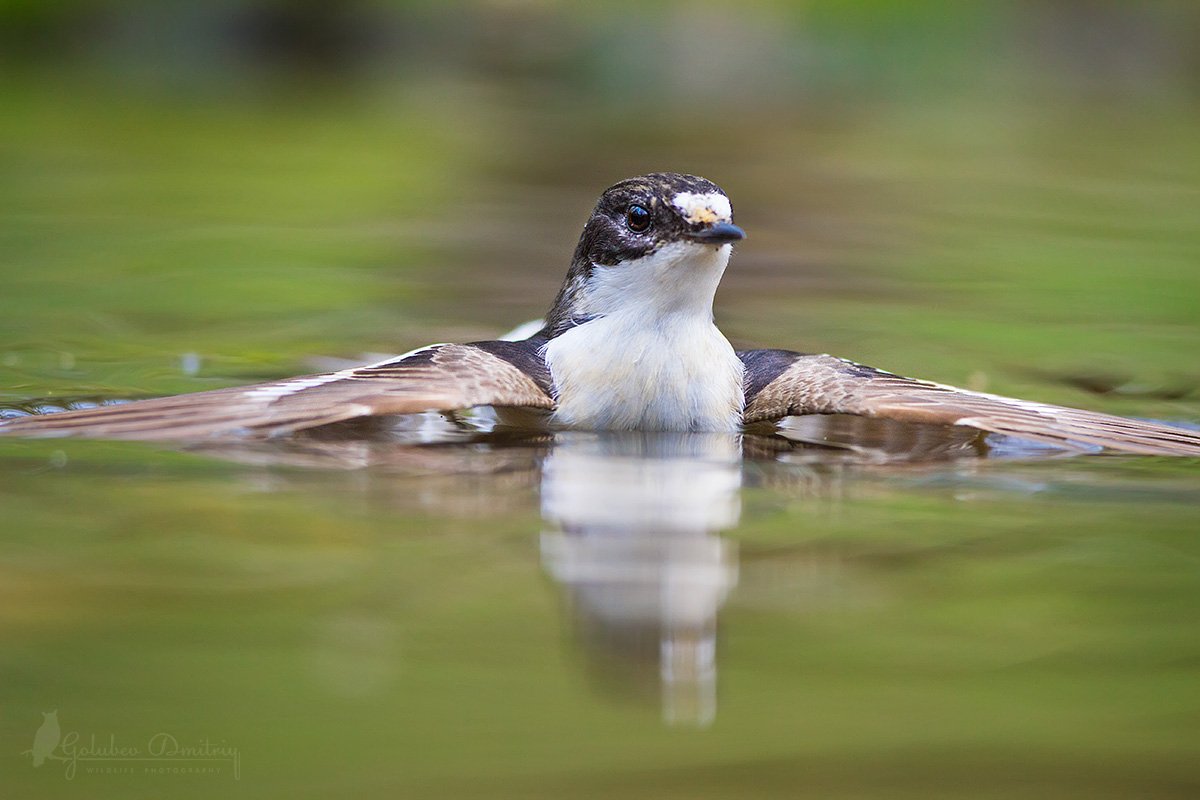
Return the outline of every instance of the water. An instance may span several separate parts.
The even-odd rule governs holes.
[[[179,767],[177,762],[135,762],[129,775],[87,772],[127,762],[81,760],[73,780],[93,793],[122,795],[168,785],[172,792],[281,794],[324,786],[393,786],[403,794],[727,794],[749,784],[769,790],[923,796],[948,784],[983,797],[1025,791],[1118,797],[1133,789],[1170,794],[1193,779],[1198,548],[1195,517],[1200,490],[1190,469],[1165,460],[1120,457],[998,463],[970,460],[897,466],[743,457],[736,436],[560,434],[553,440],[390,447],[338,443],[322,467],[315,447],[294,467],[291,447],[214,458],[110,443],[5,443],[6,745],[15,755],[31,746],[43,712],[57,710],[62,730],[148,751],[155,733],[222,746],[240,757],[240,781],[226,761],[199,761],[217,774],[149,779],[142,768]],[[60,796],[68,762],[49,761],[36,770],[14,758],[13,777],[28,795]]]
[[[173,448],[102,442],[0,440],[0,752],[12,796],[431,796],[1194,797],[1199,783],[1200,480],[1194,460],[1065,454],[969,434],[832,419],[823,432],[852,437],[858,449],[814,447],[776,437],[490,433],[426,423],[422,431],[361,430],[262,445]],[[9,202],[0,212],[0,403],[23,408],[157,395],[290,375],[435,341],[485,339],[546,311],[594,195],[617,178],[649,169],[697,170],[724,185],[750,238],[739,248],[717,302],[718,321],[736,344],[830,352],[896,372],[997,392],[1157,419],[1200,421],[1200,151],[1194,102],[1179,93],[1071,93],[1015,80],[993,93],[941,91],[883,69],[785,103],[750,97],[735,114],[715,114],[680,76],[672,103],[625,106],[611,95],[514,76],[413,75],[350,92],[245,90],[234,99],[114,87],[68,70],[7,78],[0,173]]]

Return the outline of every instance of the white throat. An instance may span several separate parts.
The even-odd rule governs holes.
[[[599,316],[613,314],[644,315],[698,315],[711,321],[714,295],[728,263],[731,251],[731,245],[712,246],[686,242],[677,242],[665,246],[649,255],[612,266],[595,266],[577,314],[581,316]]]
[[[712,320],[712,302],[732,247],[679,242],[662,247],[651,255],[610,266],[595,265],[576,313],[592,319],[551,340],[543,351],[553,379],[558,406],[551,421],[564,427],[621,430],[679,430],[734,431],[739,427],[743,403],[742,364]]]

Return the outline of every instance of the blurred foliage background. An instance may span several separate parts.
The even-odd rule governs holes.
[[[719,300],[719,318],[737,342],[834,351],[895,370],[1019,391],[1064,372],[1095,388],[1147,384],[1176,396],[1197,383],[1196,367],[1179,356],[1199,346],[1200,149],[1195,135],[1200,88],[1200,10],[1189,2],[806,2],[573,4],[548,2],[13,2],[1,5],[0,175],[8,200],[0,214],[0,338],[7,400],[58,393],[163,393],[294,371],[308,355],[403,351],[427,340],[488,336],[545,311],[595,194],[622,176],[655,169],[694,171],[724,184],[752,238],[740,251]],[[200,376],[180,373],[184,354],[199,356]]]

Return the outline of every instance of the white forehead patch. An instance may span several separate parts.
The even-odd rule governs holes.
[[[703,224],[730,220],[732,215],[731,207],[728,197],[719,193],[699,193],[683,192],[675,195],[672,202],[682,213],[685,219],[691,224]]]

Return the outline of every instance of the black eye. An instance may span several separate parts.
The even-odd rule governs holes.
[[[629,207],[626,216],[626,221],[629,229],[635,232],[644,232],[650,227],[651,219],[651,215],[643,206],[637,205],[633,205]]]

